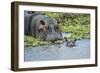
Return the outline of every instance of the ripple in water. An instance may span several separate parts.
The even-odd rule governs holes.
[[[58,45],[45,46],[41,46],[30,48],[25,48],[24,51],[24,61],[38,61],[53,60],[64,60],[79,59],[89,59],[90,57],[90,40],[86,39],[82,39],[84,40],[77,40],[76,43],[77,47],[66,47],[66,43],[65,43]]]

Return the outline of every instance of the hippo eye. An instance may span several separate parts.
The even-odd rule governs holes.
[[[60,28],[56,26],[56,29],[58,29]]]
[[[60,30],[58,26],[56,26],[54,27],[55,31],[59,31]]]

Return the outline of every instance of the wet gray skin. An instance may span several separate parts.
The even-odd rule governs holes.
[[[43,40],[53,41],[60,40],[62,39],[62,35],[61,32],[58,27],[56,21],[55,21],[51,18],[45,15],[39,13],[27,14],[27,13],[23,16],[26,16],[24,18],[25,28],[24,26],[24,31],[25,33],[23,34],[28,35],[32,35],[34,37],[39,38]]]

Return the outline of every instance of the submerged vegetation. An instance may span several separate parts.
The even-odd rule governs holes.
[[[62,13],[48,12],[41,12],[44,14],[48,16],[56,21],[58,26],[59,26],[59,28],[61,31],[62,32],[72,33],[73,34],[69,37],[64,37],[65,39],[61,40],[55,41],[57,42],[53,42],[54,45],[54,43],[59,43],[57,44],[62,43],[65,41],[66,38],[67,39],[75,40],[86,39],[90,39],[90,15],[89,14],[85,14],[73,13]],[[52,43],[52,42],[48,41],[44,41],[37,38],[35,38],[31,36],[24,36],[24,46],[27,47],[32,47],[44,45],[51,45]]]

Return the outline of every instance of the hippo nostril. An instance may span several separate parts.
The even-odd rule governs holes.
[[[52,40],[50,41],[53,43],[56,41]]]

